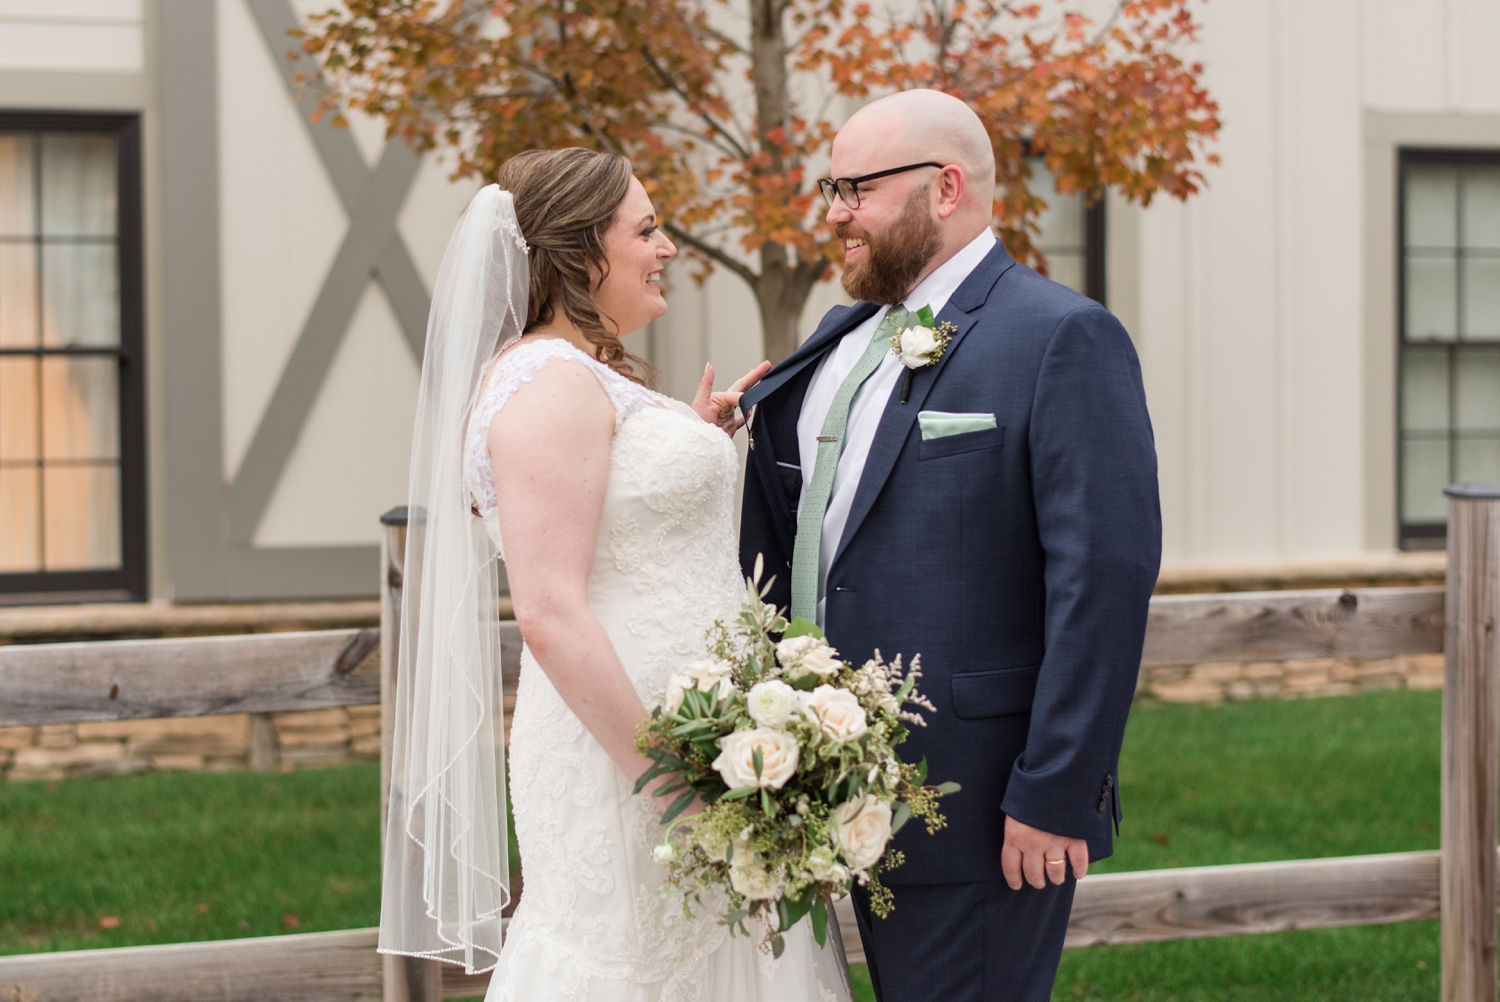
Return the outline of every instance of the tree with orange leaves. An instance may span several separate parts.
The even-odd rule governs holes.
[[[1198,190],[1218,126],[1217,106],[1200,83],[1201,67],[1182,58],[1198,31],[1187,0],[1119,0],[1099,25],[1066,8],[1067,1],[910,0],[904,16],[877,16],[870,3],[824,0],[346,0],[345,9],[313,18],[301,44],[324,68],[328,110],[343,106],[384,117],[390,130],[420,151],[446,147],[456,153],[459,174],[494,179],[503,160],[524,149],[581,145],[629,156],[658,204],[666,231],[705,265],[727,268],[751,286],[760,308],[766,356],[777,361],[795,349],[797,320],[812,288],[842,259],[815,182],[835,132],[834,103],[918,86],[946,90],[973,106],[992,136],[997,162],[996,229],[1014,256],[1045,270],[1045,259],[1032,243],[1046,196],[1030,189],[1028,155],[1042,156],[1061,190],[1097,200],[1108,186],[1144,204],[1160,191],[1183,200]]]

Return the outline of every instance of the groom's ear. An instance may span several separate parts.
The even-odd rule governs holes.
[[[962,168],[954,163],[943,168],[932,186],[937,202],[936,208],[940,218],[946,219],[952,216],[961,206],[967,187]]]

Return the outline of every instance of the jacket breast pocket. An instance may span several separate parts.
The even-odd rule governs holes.
[[[1004,426],[991,428],[921,440],[919,445],[918,456],[919,460],[928,460],[972,452],[1002,448],[1006,430]]]
[[[956,674],[951,678],[954,715],[962,719],[978,719],[1030,712],[1041,665],[1031,665],[980,672]]]

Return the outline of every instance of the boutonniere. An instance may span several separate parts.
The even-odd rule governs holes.
[[[891,336],[888,340],[894,353],[906,368],[900,402],[904,405],[908,399],[914,370],[931,365],[942,356],[957,329],[951,322],[937,323],[929,306],[924,306],[914,314],[915,323]]]

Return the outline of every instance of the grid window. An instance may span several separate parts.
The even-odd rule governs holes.
[[[135,118],[2,115],[0,119],[0,592],[11,597],[83,590],[139,596],[143,583],[139,253],[138,133]]]
[[[1103,304],[1105,300],[1104,275],[1104,206],[1101,200],[1090,207],[1082,193],[1064,193],[1057,190],[1055,176],[1047,167],[1042,157],[1028,157],[1032,172],[1031,185],[1049,204],[1038,220],[1040,233],[1035,242],[1047,259],[1050,278]]]
[[[1468,481],[1500,486],[1500,153],[1407,151],[1402,153],[1400,355],[1400,512],[1402,545],[1407,549],[1438,548],[1445,543],[1446,502],[1442,492],[1449,483]]]

